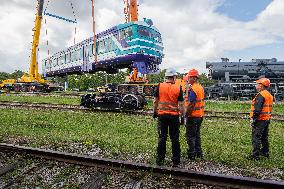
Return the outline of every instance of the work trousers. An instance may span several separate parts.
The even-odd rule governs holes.
[[[251,154],[255,157],[259,157],[260,154],[267,155],[269,155],[269,147],[268,136],[270,120],[257,120],[255,124],[252,127],[252,136],[253,154]]]
[[[170,137],[172,145],[172,161],[175,165],[180,163],[180,152],[181,154],[179,138],[180,130],[179,116],[165,115],[161,115],[158,119],[158,123],[157,127],[158,131],[158,141],[156,163],[160,163],[165,159],[166,149],[166,143],[168,134],[168,132]]]
[[[189,117],[188,119],[187,117],[186,128],[186,136],[188,147],[188,149],[187,154],[189,158],[202,157],[203,155],[201,145],[200,130],[203,119],[203,117]]]

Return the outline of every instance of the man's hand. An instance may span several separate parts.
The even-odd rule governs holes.
[[[155,113],[154,111],[153,116],[154,119],[158,117],[158,115],[156,111]]]
[[[253,127],[255,123],[255,120],[251,118],[250,121],[250,126]]]
[[[180,119],[180,125],[184,125],[185,121],[184,116],[181,116]]]

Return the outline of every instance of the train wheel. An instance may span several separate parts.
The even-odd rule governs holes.
[[[137,96],[133,94],[127,94],[122,98],[123,106],[122,108],[125,109],[130,110],[134,110],[139,108],[139,100]]]
[[[22,87],[21,91],[24,92],[28,92],[28,87],[26,86],[22,86]]]
[[[20,87],[17,85],[14,86],[14,91],[16,92],[20,92]]]

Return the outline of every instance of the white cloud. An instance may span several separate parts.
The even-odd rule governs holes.
[[[194,67],[204,72],[205,70],[205,62],[220,58],[227,51],[236,51],[260,45],[272,44],[278,41],[284,37],[284,0],[274,0],[259,14],[255,20],[248,22],[243,22],[237,21],[214,11],[224,0],[182,0],[178,1],[172,0],[144,0],[139,7],[139,18],[147,17],[152,19],[155,25],[160,31],[162,35],[165,49],[165,57],[161,68],[176,67],[181,71],[187,70]],[[5,0],[0,2],[0,25],[2,29],[0,31],[0,71],[12,71],[16,69],[23,69],[28,70],[28,63],[32,37],[32,31],[35,9],[35,5],[25,0]],[[65,48],[73,43],[75,36],[77,42],[93,35],[92,30],[91,5],[89,1],[78,1],[72,0],[78,22],[76,25],[71,24],[52,18],[47,18],[47,25],[43,24],[40,48],[40,57],[45,58],[47,51],[46,40],[49,39],[49,48],[52,53]],[[97,1],[95,13],[96,13],[97,31],[102,31],[124,21],[123,6],[123,0],[103,0]],[[67,0],[58,0],[49,5],[49,11],[59,14],[68,18],[73,18],[72,11]],[[77,27],[77,34],[74,36],[74,28]],[[48,29],[48,36],[45,35],[46,26]]]

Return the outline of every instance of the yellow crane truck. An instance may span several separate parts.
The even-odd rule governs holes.
[[[0,84],[0,88],[4,89],[8,88],[17,92],[23,91],[21,92],[40,91],[49,91],[50,87],[46,80],[43,79],[38,70],[37,54],[38,50],[39,41],[41,26],[42,21],[43,11],[44,0],[38,0],[37,10],[35,22],[35,25],[33,29],[33,36],[32,47],[30,65],[29,69],[29,73],[25,73],[21,78],[15,79],[9,79],[5,80]]]

